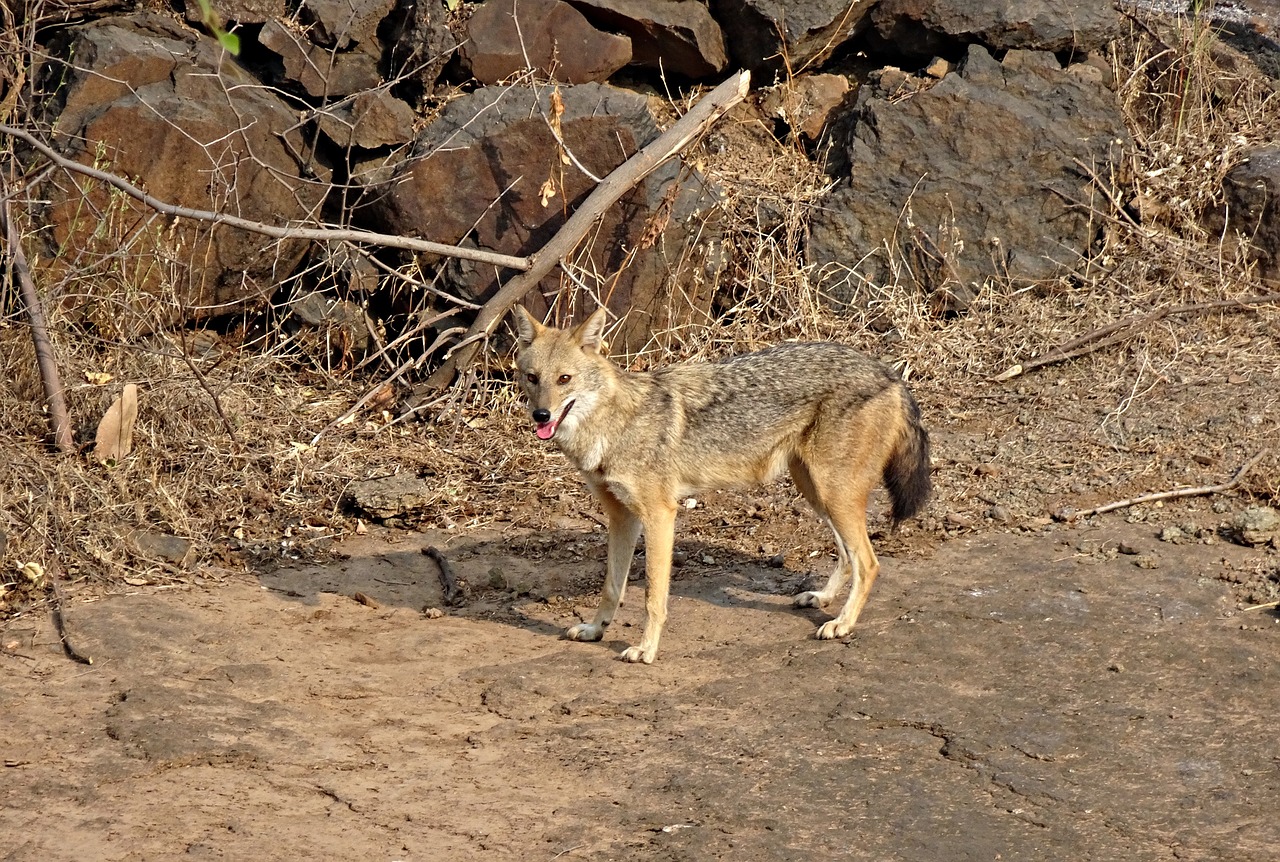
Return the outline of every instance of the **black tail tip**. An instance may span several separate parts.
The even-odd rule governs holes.
[[[885,468],[884,481],[891,498],[891,517],[895,526],[923,510],[931,493],[931,464],[928,434],[918,420],[919,416],[917,407],[906,437],[896,450]]]

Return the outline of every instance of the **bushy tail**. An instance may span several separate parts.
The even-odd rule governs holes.
[[[913,396],[904,388],[904,408],[905,429],[883,470],[883,480],[892,501],[892,520],[895,525],[919,512],[927,502],[931,489],[931,466],[928,434],[922,424],[919,408]]]

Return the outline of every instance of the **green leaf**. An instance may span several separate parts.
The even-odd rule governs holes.
[[[233,55],[238,55],[240,50],[240,41],[237,34],[221,31],[217,31],[217,37],[223,48]]]

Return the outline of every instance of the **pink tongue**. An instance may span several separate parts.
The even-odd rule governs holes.
[[[545,440],[551,439],[555,433],[558,423],[553,421],[537,425],[535,432],[538,438]]]

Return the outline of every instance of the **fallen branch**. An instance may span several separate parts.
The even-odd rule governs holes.
[[[421,550],[423,554],[432,558],[438,566],[443,590],[443,598],[446,605],[451,607],[459,605],[464,600],[466,591],[465,583],[459,581],[447,559],[441,551],[432,545]]]
[[[1244,477],[1268,452],[1264,448],[1247,461],[1234,475],[1229,481],[1217,485],[1201,486],[1147,494],[1070,514],[1066,520],[1076,520],[1139,504],[1192,496],[1201,496],[1228,491],[1237,486]]]
[[[120,177],[66,158],[25,130],[0,124],[0,132],[24,141],[58,167],[104,182],[144,205],[167,216],[227,226],[279,239],[298,239],[365,243],[468,260],[521,271],[528,270],[532,264],[530,258],[510,256],[488,251],[360,230],[331,228],[308,228],[295,225],[281,226],[268,224],[222,213],[179,206],[157,199]]]
[[[1040,356],[1025,363],[1014,365],[992,378],[992,382],[1003,382],[1020,376],[1038,368],[1083,356],[1131,337],[1134,333],[1126,330],[1142,329],[1166,317],[1188,314],[1200,314],[1219,309],[1239,310],[1255,306],[1280,302],[1280,292],[1250,297],[1160,309],[1151,313],[1127,318],[1094,330],[1063,344]]]
[[[65,398],[65,393],[48,333],[45,313],[29,269],[18,231],[10,215],[9,204],[6,199],[0,206],[0,215],[10,255],[28,317],[34,349],[45,394],[47,407],[56,445],[61,454],[72,454],[75,450],[74,436]]]
[[[676,154],[745,97],[750,83],[750,73],[743,71],[721,83],[660,136],[604,178],[547,244],[532,256],[530,268],[507,283],[485,303],[465,336],[429,378],[414,400],[420,400],[449,386],[461,370],[473,363],[482,343],[488,339],[514,304],[533,288],[574,250],[602,213],[664,162]]]
[[[51,566],[51,570],[46,572],[45,580],[49,588],[53,621],[65,653],[72,660],[85,665],[93,665],[93,658],[81,652],[72,644],[64,614],[64,599],[57,581],[61,574],[56,564]]]

